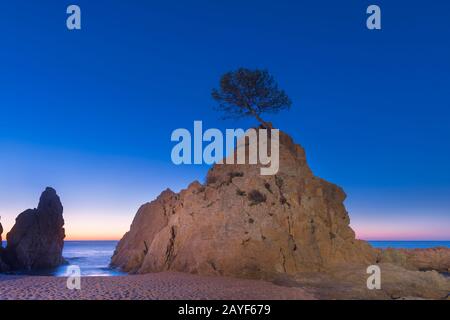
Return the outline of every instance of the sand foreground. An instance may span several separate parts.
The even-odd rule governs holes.
[[[269,282],[258,280],[248,280],[220,277],[211,277],[172,272],[165,272],[143,275],[132,275],[112,277],[81,277],[81,290],[68,290],[67,285],[67,278],[39,276],[20,276],[0,275],[0,300],[129,300],[220,300],[224,299],[241,300],[306,300],[314,299],[313,295],[301,288],[290,288],[276,285]]]

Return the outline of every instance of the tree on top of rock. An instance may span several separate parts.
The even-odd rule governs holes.
[[[218,102],[218,109],[225,113],[225,118],[237,118],[249,116],[254,116],[266,129],[272,126],[261,118],[261,114],[266,113],[276,113],[283,109],[289,109],[292,103],[290,99],[284,91],[278,88],[278,85],[271,74],[266,70],[250,70],[245,68],[241,68],[237,70],[225,73],[220,80],[220,89],[212,89],[212,96],[214,100]]]

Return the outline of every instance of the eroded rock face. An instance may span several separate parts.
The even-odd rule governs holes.
[[[9,270],[9,267],[4,263],[2,258],[4,253],[4,250],[2,244],[2,238],[3,228],[1,222],[0,225],[0,272],[4,272]]]
[[[64,261],[62,254],[65,234],[64,230],[63,207],[59,198],[55,190],[51,188],[47,188],[42,194],[37,209],[29,209],[20,214],[16,219],[16,223],[7,235],[7,245],[4,256],[7,263],[13,270],[18,270],[22,269],[27,270],[51,268],[61,265]]]
[[[426,271],[433,270],[441,272],[450,272],[450,248],[442,247],[436,247],[438,248],[420,249],[387,249],[382,251],[379,259],[381,262],[394,263],[410,270],[417,270]]]
[[[304,149],[293,142],[289,136],[280,131],[280,171],[274,176],[262,176],[258,165],[216,165],[209,171],[206,185],[195,182],[178,194],[166,189],[154,202],[143,205],[139,210],[130,228],[119,243],[112,259],[112,265],[133,273],[144,273],[168,270],[204,274],[270,279],[279,274],[293,275],[300,272],[321,271],[344,264],[367,265],[375,263],[378,252],[365,242],[355,239],[355,234],[349,226],[350,220],[343,203],[346,196],[341,188],[313,175],[307,163]]]
[[[398,265],[390,263],[379,263],[381,274],[381,286],[380,290],[372,290],[368,289],[366,284],[368,275],[366,271],[366,267],[357,266],[349,264],[344,268],[336,268],[326,273],[303,273],[298,275],[293,279],[280,278],[275,281],[276,284],[292,287],[305,287],[310,288],[311,292],[320,299],[363,299],[367,300],[378,299],[384,300],[397,299],[446,299],[450,291],[450,279],[442,275],[435,271],[430,271],[424,272],[408,270]]]

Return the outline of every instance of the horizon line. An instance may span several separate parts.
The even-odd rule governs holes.
[[[389,242],[387,241],[396,242],[409,242],[413,241],[422,242],[450,242],[450,239],[440,240],[442,239],[425,239],[427,240],[421,239],[406,239],[408,240],[402,239],[397,240],[395,239],[377,239],[373,240],[369,239],[355,239],[358,240],[369,242]],[[119,241],[122,239],[64,239],[65,242],[86,241]],[[6,239],[2,239],[2,242],[7,242]]]
[[[421,239],[406,239],[408,240],[403,239],[399,240],[393,239],[377,239],[373,240],[369,239],[356,239],[359,240],[371,242],[384,241],[408,242],[412,241],[431,242],[437,242],[441,241],[446,242],[450,242],[450,239],[440,240],[442,239],[429,239],[425,240]],[[122,239],[66,239],[63,241],[119,241]]]

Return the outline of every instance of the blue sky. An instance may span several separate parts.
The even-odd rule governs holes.
[[[0,3],[0,217],[5,229],[10,229],[18,212],[37,205],[40,192],[48,185],[55,187],[63,199],[68,236],[72,238],[118,238],[127,229],[139,205],[153,199],[168,186],[178,191],[194,179],[202,180],[207,168],[192,166],[175,167],[170,160],[170,133],[177,128],[191,128],[194,120],[203,120],[205,127],[229,128],[254,126],[254,120],[223,121],[213,107],[210,92],[224,72],[240,67],[267,68],[294,101],[292,110],[269,117],[276,126],[289,133],[306,149],[309,163],[316,174],[343,187],[348,195],[346,203],[354,227],[360,237],[374,239],[450,239],[450,92],[450,3],[446,1],[253,1],[117,1],[107,0],[83,1],[17,0]],[[382,30],[370,31],[365,27],[366,7],[377,3],[382,9]],[[82,31],[68,31],[65,25],[68,4],[78,4],[82,11]]]

